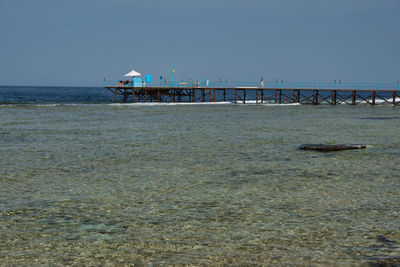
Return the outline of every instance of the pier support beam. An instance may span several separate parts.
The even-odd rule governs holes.
[[[145,102],[149,101],[148,100],[148,91],[149,90],[145,89]]]
[[[196,102],[196,89],[191,90],[193,91],[192,102]]]
[[[246,103],[246,89],[244,89],[244,95],[243,93],[244,98],[243,99],[243,103]]]
[[[281,89],[275,89],[275,104],[283,102],[282,101],[282,93]]]
[[[237,102],[237,89],[235,87],[235,105]]]
[[[259,102],[259,91],[260,90],[256,89],[256,104],[260,103]]]
[[[161,102],[161,97],[160,90],[161,89],[157,90],[157,96],[158,102]]]
[[[213,94],[214,102],[216,102],[216,90],[214,87],[213,91],[214,95]]]
[[[352,92],[352,105],[356,105],[356,92],[354,89]]]
[[[201,101],[204,102],[205,100],[205,90],[203,89],[201,89]]]
[[[261,89],[261,102],[263,105],[264,101],[264,89]]]
[[[119,90],[115,89],[115,102],[118,102],[118,91]]]
[[[296,103],[296,91],[297,90],[293,89],[293,103]]]
[[[313,97],[312,104],[315,105],[315,90],[313,90]]]
[[[393,105],[396,105],[396,91],[393,91]]]
[[[318,101],[318,90],[313,90],[313,105],[318,105],[319,104]]]
[[[223,99],[225,103],[226,100],[226,89],[224,89],[223,92]]]
[[[135,103],[135,89],[132,89],[132,103]]]
[[[212,92],[210,88],[209,90],[209,101],[211,104],[212,100]]]
[[[300,95],[300,90],[297,90],[297,102],[300,103],[301,102],[300,98],[301,94]]]
[[[336,99],[336,90],[334,90],[332,91],[331,100],[331,105],[336,105],[337,104],[336,101],[337,97]]]
[[[373,91],[372,94],[372,105],[375,105],[376,93],[376,91]]]

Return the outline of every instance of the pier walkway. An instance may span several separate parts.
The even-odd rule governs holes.
[[[127,86],[119,85],[117,81],[105,81],[104,87],[110,91],[114,96],[116,102],[129,102],[133,103],[140,102],[218,102],[246,103],[263,104],[265,103],[274,104],[291,104],[295,103],[316,105],[321,104],[328,104],[332,105],[345,104],[353,105],[364,104],[374,105],[383,104],[388,104],[396,106],[400,104],[400,90],[399,83],[340,83],[316,83],[284,82],[266,83],[262,84],[255,82],[230,82],[226,81],[212,82],[187,81],[164,83],[142,83],[141,86],[133,86],[129,83]]]

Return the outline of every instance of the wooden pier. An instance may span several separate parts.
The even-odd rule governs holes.
[[[231,88],[227,87],[220,87],[216,88],[206,87],[144,87],[105,86],[114,96],[116,102],[134,103],[141,102],[187,102],[191,103],[198,102],[207,102],[211,103],[216,102],[248,103],[261,104],[310,104],[314,105],[325,104],[333,105],[346,104],[351,105],[366,104],[370,105],[387,104],[397,106],[400,102],[400,92],[397,88],[391,89],[319,89],[303,88],[299,89],[281,88],[238,87]]]

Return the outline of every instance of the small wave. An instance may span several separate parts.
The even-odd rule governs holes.
[[[272,103],[268,103],[264,102],[264,103],[259,102],[258,104],[254,101],[250,100],[245,103],[238,102],[237,104],[228,101],[222,102],[148,102],[126,103],[50,103],[46,104],[24,103],[4,104],[0,104],[0,108],[9,107],[61,107],[65,106],[66,107],[71,106],[69,107],[92,106],[118,106],[120,107],[133,106],[137,107],[142,106],[176,106],[199,105],[249,105],[272,106],[298,106],[302,104],[298,103],[282,103],[278,104]]]
[[[221,105],[234,104],[231,102],[205,102],[140,102],[136,103],[111,103],[106,105],[115,106],[168,106],[187,105]]]
[[[0,107],[52,107],[62,105],[60,104],[33,104],[23,103],[25,104],[20,103],[18,104],[0,104]]]
[[[89,106],[104,105],[108,105],[108,103],[54,103],[42,104],[24,103],[19,103],[17,104],[0,104],[0,108],[3,107],[51,107],[70,106]]]
[[[387,98],[386,101],[381,99],[376,99],[375,102],[377,104],[384,104],[382,103],[389,104],[393,104],[393,98]],[[396,97],[395,100],[395,102],[400,102],[400,97]],[[372,100],[369,101],[372,102]]]
[[[381,99],[375,99],[375,104],[379,105],[380,104],[393,105],[393,99],[392,97],[390,98],[385,98],[385,100]],[[359,104],[368,104],[372,103],[372,99],[368,99],[368,102],[365,101],[365,100],[357,98],[356,101]],[[351,104],[351,99],[346,101],[347,103],[343,102],[337,103],[340,104]],[[400,97],[396,97],[395,100],[396,103],[399,103],[400,101]]]
[[[252,104],[256,105],[277,106],[298,106],[302,104],[298,103],[289,103],[285,104],[283,103],[279,104],[269,103],[262,103],[260,102],[257,104],[255,100],[253,101],[249,100],[251,101],[246,101],[246,103],[241,103],[239,102],[236,104],[233,102],[226,102],[228,101],[222,102],[149,102],[127,103],[111,103],[107,105],[114,106],[172,106],[197,105],[245,105]]]
[[[246,101],[246,103],[237,102],[239,103],[237,104],[252,104],[259,105],[276,106],[298,106],[302,104],[300,103],[271,103],[267,102],[261,103],[261,101],[258,101],[258,104],[256,100],[248,100],[250,101]]]
[[[58,106],[61,104],[36,104],[31,106],[42,107],[51,107]]]
[[[0,104],[0,107],[13,107],[17,106],[17,104]]]

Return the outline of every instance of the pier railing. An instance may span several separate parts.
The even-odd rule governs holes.
[[[192,80],[170,81],[164,80],[160,81],[144,82],[131,81],[126,84],[120,84],[120,81],[110,80],[104,80],[104,87],[137,87],[174,88],[250,88],[263,88],[286,89],[294,89],[333,90],[387,90],[394,91],[392,90],[400,91],[400,85],[398,82],[392,83],[384,83],[380,82],[376,83],[354,82],[280,82],[282,81],[274,82],[262,82],[230,81],[223,80],[219,81],[197,80]]]

